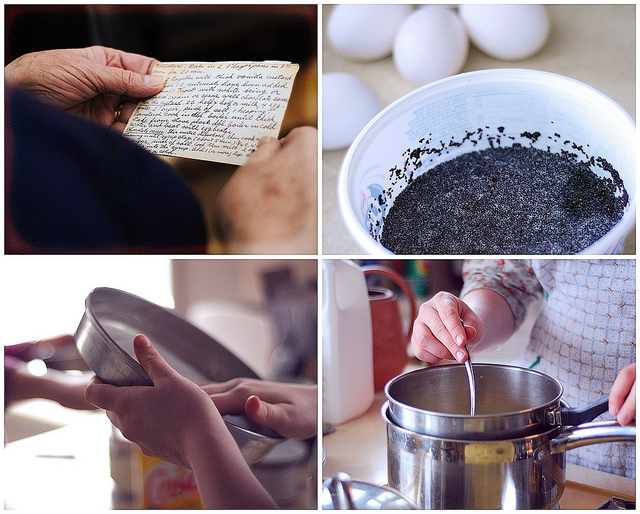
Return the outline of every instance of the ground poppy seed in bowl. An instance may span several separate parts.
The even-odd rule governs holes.
[[[575,254],[586,248],[605,235],[622,217],[629,198],[615,169],[602,158],[577,159],[583,149],[577,145],[572,145],[572,151],[553,152],[516,143],[511,146],[490,148],[468,152],[438,164],[427,172],[409,179],[407,185],[397,196],[385,216],[380,241],[383,246],[397,254]],[[590,167],[595,164],[611,176],[596,175]],[[530,139],[538,139],[533,133]]]
[[[495,69],[462,73],[422,86],[395,101],[378,114],[359,135],[349,149],[341,165],[337,190],[340,209],[347,229],[364,254],[445,255],[508,254],[616,254],[623,252],[636,219],[637,137],[634,119],[610,98],[588,85],[561,75],[526,69]],[[493,174],[471,172],[463,167],[473,155],[495,163],[487,167]],[[456,173],[458,178],[433,172],[439,165]],[[426,196],[415,191],[421,187],[426,189]],[[541,161],[544,152],[554,154]],[[413,190],[415,198],[407,198]],[[543,164],[543,171],[535,169]]]

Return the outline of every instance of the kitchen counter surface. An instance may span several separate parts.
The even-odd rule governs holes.
[[[109,439],[112,424],[105,414],[97,412],[81,421],[7,444],[4,450],[3,469],[4,503],[5,509],[16,509],[37,512],[63,511],[98,512],[113,508],[112,494],[114,483],[110,475]]]
[[[110,510],[123,510],[138,509],[142,501],[142,486],[136,479],[141,480],[137,450],[122,439],[116,438],[120,443],[111,445],[112,425],[104,411],[95,411],[68,425],[8,443],[4,450],[3,469],[4,504],[5,510],[22,510],[32,512],[102,512]],[[274,469],[275,475],[270,475],[268,467],[262,466],[258,479],[266,480],[266,487],[280,495],[282,508],[300,510],[316,504],[315,480],[303,475],[307,470],[299,470],[300,476],[288,469],[284,461],[275,460]],[[284,477],[288,481],[286,487],[279,487],[274,481],[276,477]],[[294,489],[295,495],[291,496],[291,480],[299,487]],[[191,504],[187,496],[184,504]]]
[[[549,40],[540,53],[526,60],[514,62],[500,61],[487,56],[472,46],[463,72],[496,68],[521,68],[542,70],[562,74],[589,84],[618,102],[635,119],[636,100],[635,79],[636,74],[635,29],[635,4],[619,5],[548,4],[552,26]],[[346,153],[346,149],[323,152],[323,226],[323,238],[322,249],[324,255],[361,255],[362,251],[348,231],[342,219],[337,198],[337,183],[340,166]],[[378,93],[383,108],[418,87],[404,79],[397,73],[391,57],[371,63],[358,63],[349,61],[340,56],[327,41],[325,36],[323,43],[322,72],[346,72],[354,74],[368,82]],[[625,241],[624,254],[635,254],[635,229]],[[325,27],[333,6],[323,6],[323,23]]]
[[[353,480],[379,485],[387,483],[386,458],[387,445],[385,424],[381,418],[380,411],[385,400],[384,393],[377,392],[372,407],[359,418],[336,426],[334,432],[323,437],[323,448],[327,455],[322,471],[322,477],[329,477],[340,471],[349,473]],[[567,482],[565,491],[559,503],[562,509],[594,509],[613,496],[635,501],[636,484],[635,480],[593,470],[569,464],[567,468]]]

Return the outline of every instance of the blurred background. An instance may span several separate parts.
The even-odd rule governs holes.
[[[292,62],[300,65],[281,130],[281,137],[297,126],[317,126],[317,5],[273,5],[265,4],[243,5],[155,5],[151,4],[135,5],[58,5],[54,4],[24,5],[5,5],[5,65],[23,54],[41,50],[101,45],[150,56],[162,61],[250,61],[279,60]],[[235,166],[187,159],[167,159],[186,181],[200,201],[209,230],[210,239],[216,240],[211,223],[214,201],[220,189],[235,170]],[[215,253],[216,244],[209,245]]]

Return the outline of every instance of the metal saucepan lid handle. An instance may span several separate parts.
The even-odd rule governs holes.
[[[608,403],[609,397],[606,396],[582,408],[570,408],[559,410],[560,420],[557,424],[564,426],[576,426],[591,421],[598,416],[608,411]]]
[[[355,510],[355,506],[352,493],[352,481],[350,475],[344,472],[337,472],[330,480],[328,487],[330,493],[336,510]]]
[[[569,428],[561,433],[556,437],[539,447],[535,451],[535,458],[539,460],[544,460],[548,455],[562,453],[569,450],[593,444],[612,442],[632,441],[635,442],[636,438],[636,425],[621,426],[615,421],[603,421],[601,422],[586,423],[580,426]]]

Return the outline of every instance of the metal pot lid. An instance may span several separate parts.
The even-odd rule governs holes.
[[[380,486],[352,480],[348,473],[340,472],[334,476],[323,480],[322,495],[322,510],[417,510],[415,503],[398,491],[386,486]]]

